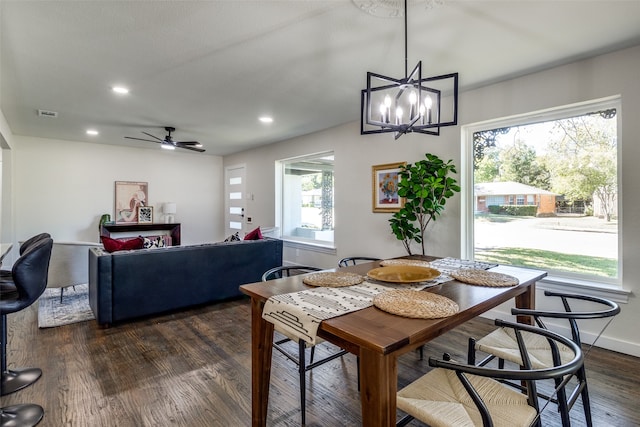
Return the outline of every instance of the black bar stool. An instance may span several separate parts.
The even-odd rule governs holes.
[[[43,239],[51,237],[49,233],[40,233],[26,240],[20,245],[19,250],[19,255],[22,256],[26,250],[34,244]],[[12,272],[8,270],[0,270],[0,281],[8,281],[6,280],[12,281]]]
[[[1,356],[2,374],[1,383],[2,387],[1,394],[6,395],[22,389],[32,384],[40,378],[42,371],[37,368],[25,368],[8,370],[6,353],[7,341],[7,315],[25,309],[36,301],[46,289],[49,264],[53,242],[52,238],[44,238],[32,244],[15,263],[12,270],[12,281],[4,281],[4,291],[0,303],[2,352]],[[11,426],[34,426],[43,418],[44,410],[39,405],[29,404],[23,404],[0,408],[0,427]],[[12,285],[15,289],[9,289]]]

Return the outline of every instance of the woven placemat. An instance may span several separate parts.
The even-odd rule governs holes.
[[[386,260],[382,260],[380,263],[381,266],[389,266],[404,265],[408,265],[424,267],[430,267],[430,263],[427,261],[418,260],[402,259],[388,259]]]
[[[429,292],[410,290],[391,290],[379,294],[374,297],[373,302],[374,306],[389,313],[405,317],[427,319],[433,319],[451,316],[459,311],[459,305],[450,299],[440,295]]]
[[[459,281],[470,284],[491,287],[509,287],[518,285],[519,281],[516,277],[501,273],[475,269],[461,269],[450,273],[450,276]]]
[[[303,283],[311,286],[322,287],[344,287],[358,284],[364,281],[364,277],[355,273],[343,272],[320,272],[316,273],[311,273],[303,277]]]

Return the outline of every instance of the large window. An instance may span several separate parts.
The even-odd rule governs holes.
[[[281,235],[283,239],[325,246],[333,246],[334,236],[334,157],[332,152],[328,152],[283,160],[277,163],[280,174],[280,223]]]
[[[618,136],[620,102],[617,98],[603,101],[479,125],[469,126],[466,130],[468,164],[464,180],[473,191],[464,198],[467,207],[465,255],[473,259],[547,270],[551,276],[605,283],[620,283],[618,224],[619,201]]]

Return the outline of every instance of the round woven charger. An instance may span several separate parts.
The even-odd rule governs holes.
[[[429,292],[410,290],[392,290],[378,294],[374,297],[373,302],[374,306],[384,311],[397,315],[410,318],[433,319],[451,316],[459,311],[459,305],[450,299],[440,295]]]
[[[450,273],[449,275],[455,279],[462,282],[475,285],[491,287],[509,287],[518,285],[519,281],[516,277],[501,273],[475,269],[462,269]]]
[[[320,272],[316,273],[311,273],[303,277],[303,283],[311,286],[322,287],[344,287],[358,284],[364,281],[364,277],[354,273],[342,272]]]
[[[404,265],[408,265],[424,267],[430,267],[430,263],[427,261],[416,260],[404,259],[388,259],[386,260],[382,260],[380,263],[381,266],[389,266]]]

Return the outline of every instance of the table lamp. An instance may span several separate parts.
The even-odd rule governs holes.
[[[169,224],[174,222],[174,216],[177,210],[177,208],[176,203],[170,202],[163,204],[163,211],[165,218],[165,223]]]

